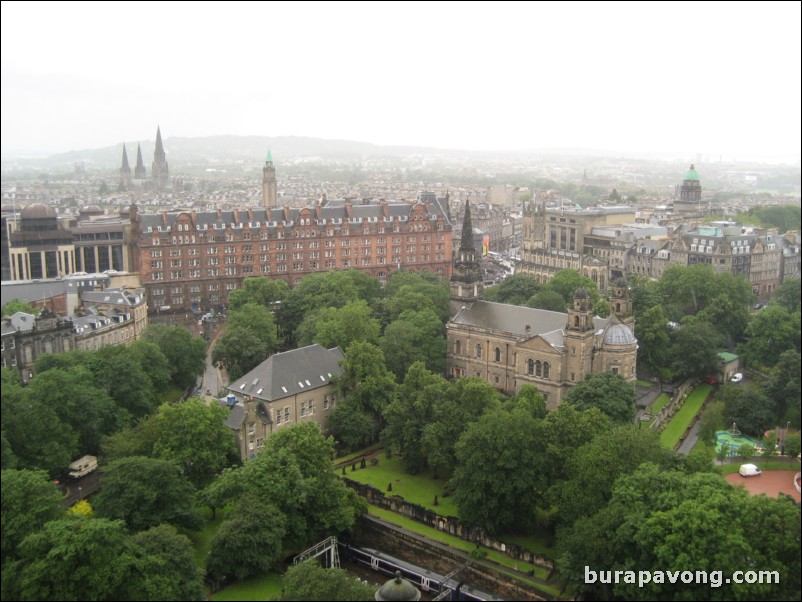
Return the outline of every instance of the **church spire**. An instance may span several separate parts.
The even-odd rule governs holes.
[[[122,164],[120,170],[120,184],[121,188],[125,189],[129,185],[131,177],[131,170],[128,159],[126,147],[124,142],[123,149]]]
[[[473,231],[470,208],[469,201],[466,200],[462,231],[461,234],[460,252],[466,251],[475,254],[476,250],[473,235]]]
[[[138,180],[142,180],[146,178],[146,169],[143,160],[141,150],[141,146],[138,142],[137,149],[137,161],[134,172],[134,178]]]
[[[169,181],[169,171],[160,131],[160,126],[157,126],[157,130],[156,145],[154,155],[154,159],[152,167],[152,176],[158,189],[167,188]]]

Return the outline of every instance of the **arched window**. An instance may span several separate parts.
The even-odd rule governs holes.
[[[461,353],[461,342],[460,340],[456,340],[454,346],[454,351],[455,355],[460,355]]]
[[[530,359],[529,359],[527,363],[527,374],[530,375],[534,375],[535,364],[534,360]]]
[[[543,369],[543,376],[545,379],[549,379],[550,373],[550,365],[548,362],[544,362]]]
[[[616,313],[620,313],[621,311],[621,307],[620,303],[616,303]]]
[[[501,351],[499,347],[496,347],[495,350],[495,356],[494,361],[496,362],[500,362],[501,360]]]
[[[579,327],[579,318],[580,317],[576,316],[574,318],[574,327]]]
[[[476,358],[480,359],[482,356],[482,345],[480,344],[476,344],[475,350]]]
[[[542,364],[540,360],[539,360],[535,362],[535,375],[539,377],[542,376]]]

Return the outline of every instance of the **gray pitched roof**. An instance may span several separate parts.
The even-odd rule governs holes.
[[[563,330],[567,323],[568,317],[567,313],[551,311],[485,301],[477,301],[459,312],[452,320],[454,323],[473,326],[522,337],[527,335],[526,326],[530,327],[529,336],[540,335],[550,344],[558,347],[563,345]],[[593,317],[594,325],[597,331],[602,329],[606,324],[606,320],[599,317]]]
[[[319,344],[309,346],[273,355],[242,377],[225,388],[238,395],[246,395],[265,401],[273,401],[314,389],[329,384],[332,377],[341,373],[340,361],[343,357],[343,352],[338,348],[327,350]]]
[[[87,291],[82,294],[82,299],[85,304],[105,303],[128,306],[135,306],[144,300],[144,289],[138,289],[134,292],[121,288],[112,288],[101,291]]]
[[[228,416],[224,423],[224,425],[235,430],[239,430],[244,422],[245,416],[245,410],[242,403],[238,403],[231,408]]]

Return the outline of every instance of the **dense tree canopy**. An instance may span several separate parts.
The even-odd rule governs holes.
[[[421,311],[406,310],[394,321],[387,326],[381,344],[389,368],[400,381],[413,363],[423,361],[428,369],[439,374],[445,373],[446,364],[446,342],[443,323],[433,311],[428,309]]]
[[[0,505],[2,513],[2,525],[0,545],[3,565],[8,558],[14,558],[18,546],[26,536],[41,529],[45,523],[62,516],[61,496],[56,486],[44,471],[14,470],[3,470],[0,474],[0,494],[2,498]]]
[[[143,334],[144,340],[155,343],[167,359],[170,369],[172,382],[183,390],[195,384],[197,376],[202,373],[205,367],[206,348],[203,339],[192,336],[183,326],[157,325],[148,325]]]
[[[174,526],[164,524],[135,534],[132,539],[144,552],[142,560],[143,569],[141,586],[145,593],[145,600],[172,600],[181,601],[204,600],[203,576],[194,561],[194,549],[191,541],[184,535],[178,533]]]
[[[230,312],[226,329],[214,346],[212,356],[213,361],[225,365],[229,378],[232,382],[256,367],[278,348],[278,340],[275,321],[270,310],[262,305],[247,303],[237,310]]]
[[[590,374],[583,380],[570,389],[565,397],[564,402],[576,406],[580,411],[594,407],[597,408],[611,418],[613,422],[621,424],[631,424],[635,416],[635,392],[633,384],[626,381],[620,375],[609,372]]]
[[[254,304],[263,306],[270,309],[275,303],[283,301],[289,293],[289,287],[285,281],[281,280],[268,279],[267,277],[259,276],[244,279],[242,288],[231,291],[229,295],[229,311],[235,311],[240,309],[247,304]]]
[[[281,600],[288,601],[364,601],[375,600],[376,586],[364,583],[343,569],[321,567],[316,560],[311,559],[288,568],[282,579],[282,593]]]
[[[581,591],[597,599],[652,600],[762,600],[798,599],[800,595],[800,515],[798,507],[790,500],[749,495],[743,488],[734,488],[718,475],[665,470],[653,464],[645,464],[632,474],[621,478],[614,484],[611,502],[599,512],[581,518],[559,537],[560,571]],[[653,580],[639,588],[637,581],[610,585],[585,581],[586,567],[595,570],[663,571],[685,571],[690,570],[721,571],[719,587],[711,587],[709,583],[657,583]],[[737,584],[726,580],[735,572],[748,570],[779,571],[779,584]]]
[[[130,457],[114,461],[102,468],[103,476],[103,486],[93,499],[97,516],[106,518],[121,519],[135,532],[166,523],[193,528],[198,526],[199,518],[194,508],[194,488],[176,464],[165,460],[142,457]]]

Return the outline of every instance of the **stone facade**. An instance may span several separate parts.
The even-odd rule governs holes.
[[[342,351],[338,348],[328,350],[317,344],[273,355],[247,374],[226,387],[235,401],[225,425],[234,430],[243,461],[252,457],[263,447],[266,439],[280,428],[303,422],[314,422],[324,431],[326,420],[336,406],[337,400],[332,377],[341,374],[340,361],[343,357]]]

